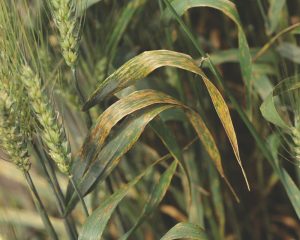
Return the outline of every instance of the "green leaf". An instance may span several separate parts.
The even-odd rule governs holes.
[[[155,185],[150,196],[145,205],[141,214],[133,227],[125,234],[120,238],[120,240],[124,240],[128,239],[131,235],[140,225],[157,207],[164,197],[168,189],[178,164],[179,163],[176,159],[160,178],[159,182]]]
[[[243,29],[237,9],[233,2],[226,0],[173,0],[171,3],[177,14],[181,16],[189,9],[197,7],[208,7],[216,9],[222,12],[232,20],[236,25],[238,29],[239,53],[239,57],[241,68],[242,74],[246,85],[249,89],[251,85],[252,73],[252,63],[250,51],[245,33],[244,33]],[[165,19],[169,19],[173,16],[171,12],[168,8],[164,14]]]
[[[121,39],[121,38],[125,31],[128,25],[132,19],[137,10],[146,3],[146,0],[131,0],[133,1],[129,1],[119,17],[117,22],[114,26],[114,28],[110,36],[109,37],[105,48],[106,54],[109,58],[111,62],[113,58],[114,58],[117,46]]]
[[[284,121],[279,114],[275,106],[274,102],[273,91],[272,92],[268,97],[267,97],[263,103],[260,108],[260,110],[264,118],[275,125],[284,129],[289,129],[289,127]]]
[[[127,185],[118,190],[112,195],[103,201],[99,207],[88,217],[83,225],[82,230],[79,236],[79,240],[92,240],[101,239],[102,235],[109,220],[114,211],[118,205],[128,193],[130,189],[136,185],[145,175],[149,173],[156,164],[160,162],[159,160],[153,163],[142,173],[129,182]],[[175,166],[171,165],[167,171],[173,170]]]
[[[293,180],[285,169],[280,165],[278,157],[278,147],[280,146],[280,142],[277,135],[272,135],[269,139],[268,143],[270,151],[272,154],[272,164],[274,169],[283,185],[299,219],[300,219],[300,191]],[[277,126],[282,128],[285,130],[289,130],[290,128],[283,120],[278,113],[274,104],[273,95],[277,95],[281,93],[291,91],[299,88],[299,84],[298,80],[297,75],[294,77],[288,78],[282,81],[274,88],[272,92],[268,97],[263,103],[261,107],[261,111],[265,119]]]
[[[273,34],[276,30],[278,26],[280,19],[283,19],[280,17],[286,2],[285,0],[269,0],[269,7],[268,14],[269,22],[268,22],[266,30],[268,35],[269,35]]]
[[[274,87],[271,81],[268,77],[267,75],[263,75],[255,76],[255,74],[253,74],[254,78],[253,85],[254,83],[254,89],[255,87],[256,91],[263,101],[264,100],[269,96],[269,95]]]
[[[84,106],[84,110],[86,110],[93,106],[98,102],[111,95],[125,88],[148,75],[156,69],[165,66],[169,66],[187,70],[200,76],[203,80],[219,117],[227,134],[235,154],[237,160],[241,168],[248,187],[249,187],[240,159],[237,140],[228,108],[222,96],[218,90],[210,81],[203,72],[197,65],[193,59],[188,55],[172,51],[164,50],[157,50],[155,51],[151,51],[145,52],[133,58],[123,65],[101,83],[96,90],[91,96]]]
[[[217,174],[216,170],[209,164],[208,168],[209,172],[209,177],[210,189],[212,197],[212,200],[216,216],[217,216],[219,226],[218,231],[219,229],[219,234],[221,238],[225,238],[225,215],[224,200],[222,194],[222,188],[220,182],[219,176]]]
[[[179,223],[176,225],[167,232],[160,240],[172,240],[185,238],[189,239],[200,240],[206,240],[208,239],[203,229],[196,225],[191,223]]]

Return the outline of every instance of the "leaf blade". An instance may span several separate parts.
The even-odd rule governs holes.
[[[190,223],[185,223],[181,222],[183,223],[179,223],[169,230],[160,240],[172,240],[185,238],[197,240],[206,240],[208,239],[204,231],[198,226],[194,224]]]

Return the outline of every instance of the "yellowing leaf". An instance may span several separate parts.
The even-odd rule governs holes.
[[[203,80],[214,105],[218,115],[223,125],[231,144],[238,162],[243,172],[245,180],[247,181],[245,173],[244,173],[240,159],[237,141],[230,114],[227,106],[223,98],[216,87],[212,84],[203,72],[197,65],[195,61],[188,55],[172,51],[164,50],[156,50],[154,51],[148,51],[141,54],[128,61],[113,73],[99,85],[95,92],[91,96],[84,106],[85,111],[86,110],[95,105],[99,101],[101,101],[105,98],[133,84],[137,81],[147,76],[156,69],[164,66],[175,67],[192,72],[200,76]],[[248,182],[247,185],[249,187]]]

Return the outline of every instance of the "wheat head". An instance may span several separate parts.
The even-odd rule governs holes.
[[[38,75],[34,73],[30,66],[26,65],[23,65],[21,73],[21,79],[25,86],[26,87],[31,106],[35,117],[41,127],[41,137],[43,142],[47,148],[48,152],[51,157],[55,162],[60,171],[65,174],[69,174],[70,169],[71,157],[70,147],[66,137],[65,131],[61,123],[59,123],[57,115],[50,103],[50,101],[46,94],[42,91],[41,80]]]
[[[74,0],[49,0],[50,7],[54,21],[59,32],[60,38],[60,43],[62,50],[62,54],[68,66],[74,67],[78,57],[79,30],[80,22],[79,18],[76,15],[76,6]]]

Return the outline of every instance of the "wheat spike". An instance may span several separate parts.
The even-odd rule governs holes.
[[[69,174],[70,168],[71,156],[70,149],[63,126],[58,121],[57,115],[52,107],[48,98],[42,90],[41,81],[37,74],[36,75],[28,65],[24,65],[22,69],[21,75],[21,79],[25,86],[26,87],[31,106],[37,120],[42,127],[41,131],[41,135],[43,142],[47,148],[48,152],[51,157],[55,162],[62,173]]]
[[[60,42],[63,56],[68,66],[73,67],[77,61],[78,55],[79,30],[80,22],[79,18],[76,15],[76,6],[74,0],[49,0],[51,10],[54,21],[59,32],[60,38]]]
[[[30,168],[30,164],[28,151],[27,144],[27,137],[22,130],[20,122],[18,119],[23,119],[17,117],[17,113],[14,107],[15,103],[9,95],[4,91],[0,91],[0,128],[1,144],[2,148],[6,151],[9,156],[14,164],[19,168],[24,171],[28,171]]]

